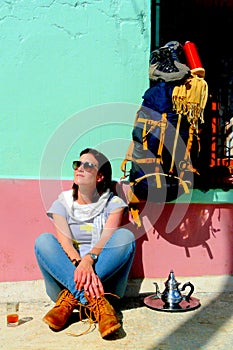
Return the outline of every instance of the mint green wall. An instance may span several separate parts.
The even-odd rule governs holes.
[[[108,114],[99,126],[95,121],[95,128],[90,132],[92,123],[92,113],[88,113],[88,118],[75,118],[74,128],[77,136],[76,140],[72,139],[72,145],[66,147],[64,164],[72,159],[82,147],[102,145],[100,148],[109,156],[108,151],[114,153],[113,163],[118,177],[118,166],[128,145],[126,141],[119,153],[119,160],[115,163],[118,144],[109,142],[104,146],[106,140],[130,139],[131,128],[134,120],[134,113],[141,102],[141,97],[148,84],[148,61],[150,49],[150,0],[92,0],[88,1],[56,0],[22,0],[0,2],[0,115],[1,119],[0,138],[1,159],[0,166],[0,176],[8,178],[37,178],[41,176],[40,169],[44,164],[44,155],[53,136],[61,149],[50,160],[49,170],[46,175],[53,177],[59,175],[51,170],[60,154],[64,140],[70,137],[66,130],[62,133],[63,126],[76,115],[85,110],[98,106],[97,110],[101,112],[101,105],[111,105],[115,112]],[[118,121],[116,109],[126,106],[125,116]],[[65,177],[69,177],[71,171],[64,168],[59,172]],[[61,133],[57,141],[57,129]],[[83,130],[81,136],[79,130]]]

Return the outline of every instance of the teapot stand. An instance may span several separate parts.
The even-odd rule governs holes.
[[[188,303],[186,300],[183,300],[178,304],[173,305],[165,304],[162,300],[157,294],[153,294],[144,298],[144,301],[145,305],[152,309],[154,309],[158,311],[169,312],[183,312],[190,311],[196,309],[201,305],[199,299],[192,297],[191,296]]]

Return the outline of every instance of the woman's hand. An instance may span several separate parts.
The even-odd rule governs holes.
[[[85,292],[88,296],[95,297],[97,298],[104,294],[104,291],[103,286],[101,281],[94,271],[93,266],[93,262],[92,262],[90,257],[84,257],[79,264],[74,273],[74,280],[76,284],[76,289],[80,291],[84,288]]]

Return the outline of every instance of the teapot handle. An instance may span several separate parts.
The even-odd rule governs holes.
[[[180,290],[181,291],[183,291],[187,288],[185,287],[190,287],[190,291],[187,296],[183,296],[183,300],[187,300],[185,301],[189,302],[191,296],[194,290],[194,287],[192,283],[190,282],[188,282],[184,284]]]

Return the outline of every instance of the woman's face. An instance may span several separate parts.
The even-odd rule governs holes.
[[[83,185],[87,186],[94,189],[96,188],[96,184],[98,180],[99,176],[97,175],[98,173],[98,169],[99,165],[98,162],[95,157],[90,153],[86,153],[88,154],[84,154],[78,159],[82,162],[80,166],[75,170],[74,171],[74,183],[78,185],[79,187]],[[89,168],[87,163],[91,163],[92,167],[91,165]]]

